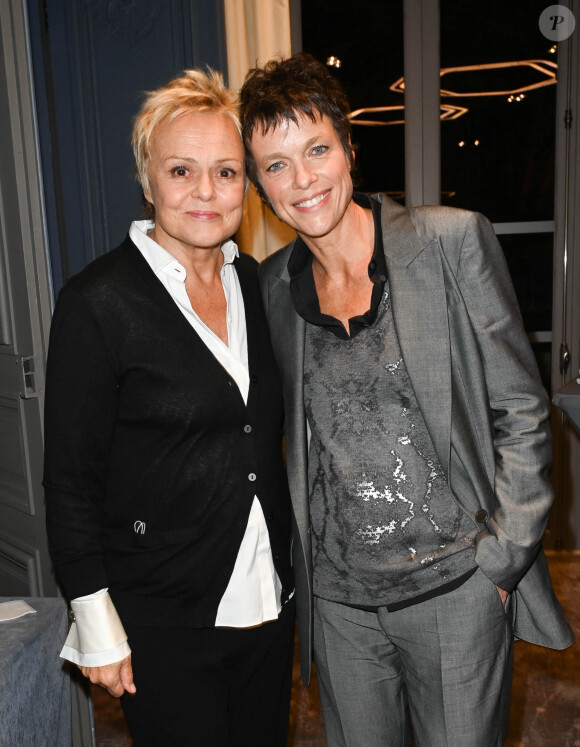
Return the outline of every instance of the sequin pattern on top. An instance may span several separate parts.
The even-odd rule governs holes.
[[[396,336],[387,283],[375,322],[351,339],[343,340],[322,327],[307,325],[305,369],[305,407],[312,435],[309,456],[309,478],[314,570],[314,594],[344,603],[374,606],[402,602],[455,579],[473,567],[475,526],[454,500],[417,403]]]

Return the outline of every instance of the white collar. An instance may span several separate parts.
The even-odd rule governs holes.
[[[185,282],[186,276],[186,270],[180,262],[148,235],[154,229],[154,223],[148,220],[141,220],[132,222],[129,232],[129,236],[139,249],[157,276],[164,272]],[[224,258],[223,266],[232,264],[235,258],[239,256],[239,249],[234,241],[228,240],[220,247]]]

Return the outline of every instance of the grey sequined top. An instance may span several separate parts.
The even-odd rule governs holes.
[[[463,576],[474,567],[474,539],[478,529],[453,498],[421,414],[401,353],[393,322],[387,282],[374,323],[349,340],[342,340],[323,327],[307,324],[305,367],[305,407],[312,435],[309,456],[309,474],[315,594],[331,601],[364,606],[399,606]]]

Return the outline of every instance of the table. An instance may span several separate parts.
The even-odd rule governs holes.
[[[10,621],[0,622],[0,747],[71,747],[71,710],[70,679],[65,673],[59,654],[68,630],[67,608],[64,600],[57,598],[23,598],[37,612]],[[14,597],[0,597],[0,602],[9,601]]]
[[[552,402],[558,407],[568,416],[576,431],[580,434],[580,384],[577,383],[576,376],[570,381],[555,392]]]

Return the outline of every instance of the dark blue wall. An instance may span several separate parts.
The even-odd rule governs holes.
[[[135,171],[130,143],[132,120],[142,101],[143,92],[160,86],[186,68],[207,65],[226,73],[225,37],[221,0],[29,0],[29,13],[47,212],[48,233],[55,290],[93,259],[122,241],[132,220],[141,217],[141,195],[134,178]]]

